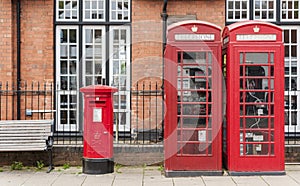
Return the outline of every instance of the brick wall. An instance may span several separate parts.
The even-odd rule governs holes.
[[[161,77],[162,73],[162,21],[161,17],[163,1],[157,0],[152,1],[146,0],[133,0],[132,3],[132,54],[132,84],[134,84],[142,78],[149,77]],[[210,22],[222,27],[224,27],[225,21],[225,1],[219,0],[197,0],[193,1],[179,0],[173,0],[168,2],[167,12],[170,17],[178,16],[182,18],[187,17],[194,17],[198,20]]]
[[[29,81],[33,80],[42,81],[53,81],[53,1],[49,0],[41,1],[27,0],[25,1],[21,1],[21,72],[21,79]],[[0,70],[1,76],[0,81],[16,81],[17,50],[16,11],[16,7],[17,1],[3,0],[0,3],[0,58]]]
[[[21,48],[21,62],[22,60],[21,69],[21,79],[29,81],[34,80],[42,82],[43,81],[52,81],[53,79],[53,25],[53,6],[54,1],[50,0],[39,1],[33,0],[26,0],[21,2],[21,39],[22,43]]]
[[[151,81],[151,79],[161,84],[162,70],[162,20],[161,15],[162,11],[163,1],[159,0],[150,1],[148,0],[132,0],[132,78],[132,84],[134,88],[138,83],[140,88],[143,83]],[[171,22],[178,20],[198,20],[210,22],[222,27],[224,27],[225,21],[225,1],[219,0],[212,0],[208,1],[202,0],[189,1],[183,0],[173,0],[168,2],[167,12]],[[132,120],[136,122],[137,108],[133,105],[139,105],[134,97],[132,100]],[[133,127],[142,128],[142,120],[139,123],[134,123]],[[138,117],[144,117],[149,118],[147,114],[143,115],[139,114]],[[161,106],[157,110],[162,111]],[[149,127],[144,129],[149,129]]]
[[[12,13],[13,9],[12,7],[11,0],[1,0],[0,3],[0,68],[1,80],[4,81],[11,81],[12,79],[13,73],[12,68],[13,70],[13,62],[12,57],[13,47],[12,42],[13,36],[12,29]]]

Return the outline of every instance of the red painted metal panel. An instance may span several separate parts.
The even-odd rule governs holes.
[[[226,132],[226,148],[224,152],[225,156],[225,164],[230,172],[284,172],[284,96],[284,52],[282,40],[282,30],[275,25],[257,21],[249,21],[230,25],[223,30],[223,51],[226,55],[226,71],[227,75],[226,80],[227,89]]]
[[[222,171],[221,134],[222,112],[222,84],[221,55],[220,28],[209,23],[198,21],[186,21],[170,26],[168,30],[168,41],[165,53],[165,92],[166,108],[164,145],[165,147],[165,167],[166,171]]]
[[[83,158],[89,159],[100,158],[108,158],[108,159],[113,157],[113,98],[112,94],[118,90],[112,87],[105,86],[99,85],[94,86],[89,86],[81,88],[80,91],[84,93],[84,109],[85,107],[84,116],[84,135]]]

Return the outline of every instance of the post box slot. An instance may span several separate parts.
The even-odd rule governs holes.
[[[105,105],[105,102],[107,102],[102,100],[100,101],[90,101],[89,103],[92,105]]]

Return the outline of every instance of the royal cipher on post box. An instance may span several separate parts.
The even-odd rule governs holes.
[[[224,129],[224,146],[223,144],[225,165],[231,175],[276,174],[284,174],[284,71],[284,51],[282,39],[282,29],[273,24],[259,21],[246,21],[232,24],[224,28],[223,33],[223,57],[224,73],[226,77],[227,100],[226,111],[226,120],[223,125]]]
[[[113,93],[117,91],[117,89],[113,87],[106,86],[100,85],[93,85],[81,88],[80,90],[84,95],[84,132],[83,161],[83,173],[92,174],[99,174],[110,173],[114,171],[113,152]]]

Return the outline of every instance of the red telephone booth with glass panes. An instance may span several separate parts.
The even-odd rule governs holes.
[[[282,39],[282,31],[278,26],[268,23],[256,21],[247,21],[228,25],[223,31],[223,62],[226,79],[227,98],[226,119],[224,123],[224,147],[223,145],[225,164],[228,170],[231,175],[264,174],[284,174],[284,71],[284,51]]]
[[[165,150],[165,169],[167,177],[182,176],[217,175],[222,175],[221,127],[222,113],[222,80],[221,57],[221,29],[217,26],[209,23],[198,21],[185,21],[170,26],[168,29],[167,44],[165,54],[165,96],[166,106],[164,142]]]

